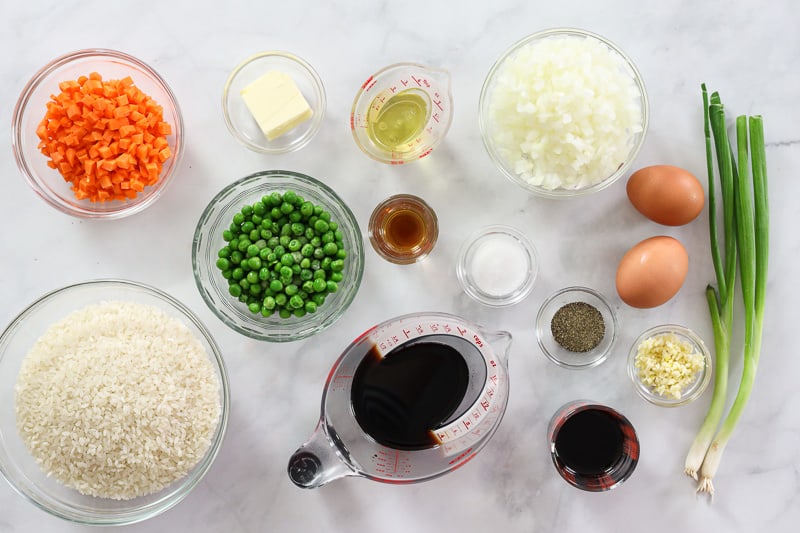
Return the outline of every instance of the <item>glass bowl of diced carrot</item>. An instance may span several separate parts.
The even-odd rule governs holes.
[[[49,204],[64,213],[81,218],[117,219],[139,212],[159,198],[175,174],[183,151],[183,119],[174,94],[162,77],[147,64],[125,53],[103,49],[85,49],[60,56],[41,68],[24,87],[13,112],[12,143],[17,164],[35,192]]]

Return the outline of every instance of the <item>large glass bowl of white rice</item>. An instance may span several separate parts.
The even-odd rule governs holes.
[[[183,500],[208,472],[222,444],[229,413],[229,384],[221,352],[208,331],[191,310],[166,293],[141,283],[119,280],[94,280],[64,287],[40,297],[15,318],[0,336],[0,472],[18,493],[43,510],[69,521],[94,525],[122,525],[138,522],[162,513]]]
[[[484,144],[492,160],[504,175],[525,189],[542,197],[565,198],[597,192],[611,185],[630,168],[641,148],[647,131],[649,111],[646,91],[641,76],[629,57],[611,42],[600,36],[580,29],[558,28],[535,33],[517,42],[501,55],[489,71],[481,92],[479,106],[479,125]]]

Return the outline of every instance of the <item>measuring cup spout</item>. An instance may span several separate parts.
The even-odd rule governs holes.
[[[336,479],[347,476],[356,475],[356,472],[345,463],[337,452],[332,440],[328,436],[323,421],[321,420],[311,437],[290,457],[287,469],[291,481],[299,487],[309,489],[316,488]]]
[[[508,355],[512,341],[512,336],[510,332],[504,331],[499,331],[495,332],[490,332],[484,333],[485,338],[494,349],[495,352],[501,360],[504,365],[507,363]]]

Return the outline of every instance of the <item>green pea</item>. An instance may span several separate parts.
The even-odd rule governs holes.
[[[314,214],[313,213],[314,207],[312,203],[308,201],[306,201],[301,204],[300,209],[301,214],[305,217],[309,217]]]
[[[255,215],[262,216],[266,213],[266,207],[263,201],[257,201],[257,202],[253,204],[253,212]]]
[[[290,254],[286,253],[282,255],[280,260],[282,264],[288,266],[292,266],[295,262],[294,257]]]
[[[256,283],[255,284],[251,284],[249,290],[250,294],[254,296],[259,296],[262,292],[263,290],[260,284]]]
[[[347,256],[347,251],[343,248],[339,248],[339,249],[336,254],[336,257],[339,259],[345,259]]]
[[[272,253],[267,254],[267,258],[266,258],[269,264],[272,264],[276,262],[277,260],[277,254],[274,252],[270,252]]]
[[[258,255],[260,250],[259,249],[255,244],[250,244],[246,249],[246,253],[247,257],[251,258],[256,256]]]
[[[314,271],[314,278],[317,279],[322,279],[324,280],[327,276],[326,272],[325,271],[321,269],[321,265],[319,261],[316,261],[316,265],[315,266],[315,262],[312,261],[312,271]]]
[[[270,282],[269,289],[277,293],[283,290],[283,283],[279,280],[273,280]]]
[[[261,305],[256,302],[253,302],[248,304],[248,309],[249,309],[251,313],[256,314],[260,313],[261,309]]]
[[[286,277],[291,278],[293,274],[292,269],[288,266],[284,266],[286,265],[280,267],[280,273],[281,277]]]
[[[300,242],[296,239],[293,239],[289,241],[288,246],[287,246],[290,251],[296,251],[300,250],[301,246]]]
[[[239,301],[246,304],[249,297],[245,294],[240,294],[240,296],[238,298]]]
[[[285,201],[280,205],[280,212],[287,215],[293,211],[294,211],[294,205],[293,205],[287,201]],[[285,196],[284,199],[285,200]]]
[[[335,237],[334,232],[330,231],[329,231],[325,233],[324,233],[321,238],[323,243],[327,244],[328,243],[332,243],[335,241]]]
[[[272,192],[270,196],[270,203],[273,205],[280,205],[283,199],[283,197],[280,193],[276,191],[277,192]]]
[[[315,303],[318,307],[322,305],[323,305],[327,295],[323,292],[319,292],[311,296],[311,301]]]
[[[225,246],[218,251],[218,257],[222,258],[226,258],[230,257],[231,252],[231,248],[229,246]]]
[[[284,201],[290,203],[294,204],[297,200],[297,196],[295,192],[291,190],[289,190],[285,192],[283,197]]]
[[[224,279],[231,279],[232,277],[232,270],[228,269],[222,271],[222,275]]]
[[[231,284],[228,289],[231,296],[238,297],[241,295],[242,290],[240,286],[241,285],[235,284]]]
[[[254,242],[260,239],[260,230],[256,229],[254,229],[249,232],[248,237],[249,235],[250,240]]]
[[[274,309],[268,309],[262,306],[261,313],[261,315],[264,317],[268,317],[270,316],[274,313]]]
[[[232,270],[232,278],[235,280],[239,280],[243,279],[245,275],[243,269],[239,267],[236,268]]]
[[[275,296],[275,301],[277,306],[281,307],[285,306],[288,300],[288,298],[285,293],[280,293]]]
[[[338,291],[338,286],[336,282],[332,281],[328,281],[327,283],[327,287],[326,287],[328,292],[333,293]]]
[[[298,317],[302,317],[306,315],[307,314],[304,308],[302,306],[301,308],[295,309],[293,312],[294,316]]]
[[[299,275],[302,270],[299,264],[295,263],[291,268],[292,268],[293,275]]]
[[[344,268],[344,261],[340,259],[337,259],[332,261],[330,265],[331,271],[335,273],[342,272]]]
[[[246,217],[250,216],[253,212],[253,208],[251,205],[247,204],[241,208],[241,213]]]
[[[317,293],[325,291],[327,287],[326,280],[321,278],[315,278],[312,283],[312,291],[308,292],[317,292]]]
[[[300,274],[299,273],[301,280],[305,281],[312,280],[313,278],[313,272],[309,269],[301,269]]]
[[[309,280],[305,280],[300,288],[306,293],[311,293],[315,292],[313,286],[313,282]]]
[[[323,212],[323,208],[320,206],[314,206],[314,214],[318,216],[319,215]]]
[[[256,255],[257,256],[251,257],[248,260],[248,265],[252,270],[256,270],[256,271],[260,269],[262,265],[261,259]],[[336,263],[336,261],[333,262]]]
[[[309,227],[307,227],[304,232],[304,237],[306,237],[309,241],[313,239],[315,235],[313,228]]]
[[[338,247],[335,243],[331,242],[326,244],[325,244],[323,248],[324,253],[326,256],[330,256],[335,255],[338,251]]]
[[[264,248],[259,251],[259,253],[258,257],[263,261],[269,260],[268,259],[268,257],[271,252],[272,254],[272,250],[269,248]]]
[[[330,230],[335,231],[338,229],[338,223],[331,221],[330,223],[329,221],[329,226]]]
[[[240,264],[243,259],[243,254],[237,250],[236,250],[231,253],[230,258],[230,262],[237,265]]]
[[[291,239],[288,235],[282,235],[279,239],[279,244],[282,246],[287,247]]]
[[[315,313],[317,309],[317,304],[312,301],[310,301],[305,303],[305,311],[308,313]]]
[[[321,238],[318,236],[314,236],[314,237],[310,239],[309,243],[314,247],[319,247],[322,243]]]
[[[273,248],[273,252],[279,257],[283,256],[286,252],[285,247],[279,244]]]
[[[332,272],[331,277],[330,275],[330,280],[338,283],[342,281],[344,276],[342,272]]]
[[[244,221],[245,220],[245,216],[244,216],[241,212],[237,213],[233,216],[233,222],[236,226],[240,226]]]
[[[307,243],[301,247],[301,254],[306,258],[311,256],[312,255],[314,250],[314,246],[309,243]]]
[[[222,234],[223,240],[227,242],[231,241],[234,237],[234,236],[233,232],[229,229],[225,229]]]
[[[320,248],[315,248],[315,249],[312,255],[315,259],[321,259],[325,257],[325,253],[323,248],[319,247]]]
[[[239,280],[239,285],[243,291],[245,291],[249,290],[250,286],[250,282],[247,281],[247,279],[243,279]]]
[[[298,223],[302,220],[302,216],[300,212],[298,211],[293,211],[293,212],[289,214],[289,221],[292,223]]]
[[[267,281],[269,278],[269,272],[268,268],[264,267],[263,267],[258,271],[258,276],[261,281]]]
[[[244,237],[246,238],[241,238],[238,243],[237,249],[241,252],[245,252],[250,245],[251,245],[251,241],[248,238]]]
[[[332,260],[330,257],[326,257],[322,259],[321,264],[321,268],[324,270],[330,270],[330,267]]]
[[[296,295],[295,295],[290,298],[288,303],[289,307],[293,308],[294,309],[298,309],[303,307],[305,302],[303,300],[300,296]]]
[[[230,269],[230,261],[224,257],[220,257],[216,262],[216,266],[221,270],[226,270]]]
[[[329,231],[329,225],[326,221],[319,219],[314,224],[314,228],[318,233],[323,234]]]
[[[311,260],[307,257],[303,257],[300,262],[299,264],[302,269],[310,269],[311,264]]]
[[[331,218],[331,217],[330,213],[326,211],[322,211],[319,215],[319,218],[324,221],[327,222],[329,222]]]
[[[267,246],[274,249],[275,247],[279,245],[279,237],[275,236],[271,237],[267,240]]]
[[[250,221],[245,221],[241,226],[241,231],[244,233],[250,233],[255,227],[255,225]]]
[[[291,317],[292,315],[292,311],[288,309],[282,307],[279,311],[279,316],[283,319],[287,319]]]
[[[259,227],[263,221],[263,217],[261,215],[257,214],[254,213],[251,218],[251,222],[257,227]]]
[[[270,216],[273,220],[277,220],[281,218],[282,214],[281,210],[277,207],[273,207],[270,211]]]
[[[336,230],[334,233],[334,238],[336,242],[342,242],[343,238],[343,234],[340,230]]]
[[[268,296],[264,298],[262,306],[270,311],[276,307],[276,303],[275,298],[271,296]]]

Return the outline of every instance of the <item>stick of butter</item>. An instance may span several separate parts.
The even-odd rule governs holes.
[[[313,116],[313,111],[289,74],[277,71],[270,71],[242,89],[240,93],[247,107],[267,139],[271,141],[287,132]]]

